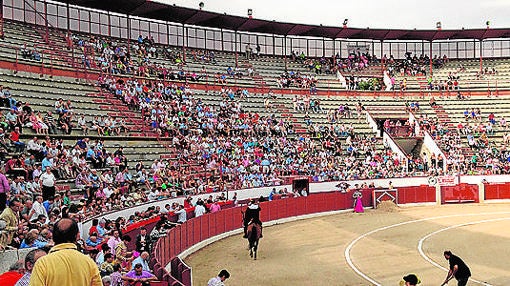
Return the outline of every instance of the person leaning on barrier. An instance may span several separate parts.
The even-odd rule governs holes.
[[[156,224],[156,225],[153,229],[150,234],[150,238],[151,242],[155,243],[159,238],[164,237],[167,235],[167,231],[164,227],[164,223],[161,223],[161,221]]]

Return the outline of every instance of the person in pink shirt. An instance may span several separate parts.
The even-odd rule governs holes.
[[[221,210],[221,206],[219,204],[217,199],[215,199],[213,203],[210,205],[209,210],[210,208],[210,213],[214,213],[219,211]]]
[[[119,243],[121,242],[120,235],[119,231],[118,230],[114,230],[113,232],[113,236],[111,237],[110,238],[107,243],[110,248],[110,249],[114,250]]]
[[[6,207],[7,195],[10,190],[10,186],[8,180],[4,174],[2,173],[4,172],[0,172],[0,214]]]

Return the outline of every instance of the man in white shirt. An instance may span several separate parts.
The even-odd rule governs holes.
[[[161,208],[159,213],[162,214],[167,214],[171,211],[171,207],[170,204],[167,204],[163,207],[165,208]]]
[[[109,184],[103,189],[103,193],[104,193],[106,198],[108,198],[114,193],[113,186],[110,184]]]
[[[41,183],[43,199],[46,200],[52,197],[52,199],[55,195],[55,183],[56,179],[54,175],[51,171],[52,168],[48,166],[47,168],[46,166],[46,171],[41,174],[40,177],[40,183]]]
[[[204,215],[206,212],[206,210],[204,206],[204,202],[202,200],[198,200],[196,204],[194,214],[195,212],[195,217],[198,217]]]
[[[154,201],[158,199],[159,195],[159,193],[157,189],[153,188],[154,189],[151,189],[147,197],[149,201]]]
[[[183,205],[179,205],[179,207],[174,212],[174,214],[178,215],[178,218],[177,223],[183,223],[187,221],[187,215],[186,210],[185,210]]]
[[[37,220],[37,219],[39,215],[43,215],[47,217],[45,218],[48,218],[48,215],[44,206],[43,205],[43,197],[39,195],[38,195],[33,203],[32,208],[29,214],[30,220],[31,221]]]
[[[41,153],[42,146],[40,145],[37,137],[33,137],[32,139],[28,141],[27,146],[27,151],[31,154],[35,156],[35,157],[38,161],[42,160],[44,156],[42,152]]]
[[[228,271],[224,269],[222,270],[221,270],[217,277],[214,277],[209,280],[207,286],[223,286],[226,284],[222,283],[231,276],[230,275]]]
[[[40,177],[40,176],[42,173],[42,166],[38,163],[36,163],[36,166],[32,173],[32,178]]]

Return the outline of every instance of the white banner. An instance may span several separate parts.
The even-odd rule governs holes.
[[[438,176],[437,179],[439,186],[454,186],[458,184],[458,180],[457,176]]]

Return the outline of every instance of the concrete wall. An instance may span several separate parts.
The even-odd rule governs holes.
[[[29,248],[27,249],[9,250],[1,252],[0,253],[0,273],[2,273],[8,270],[10,266],[18,260],[22,260],[24,264],[24,259],[26,255],[33,248]]]

